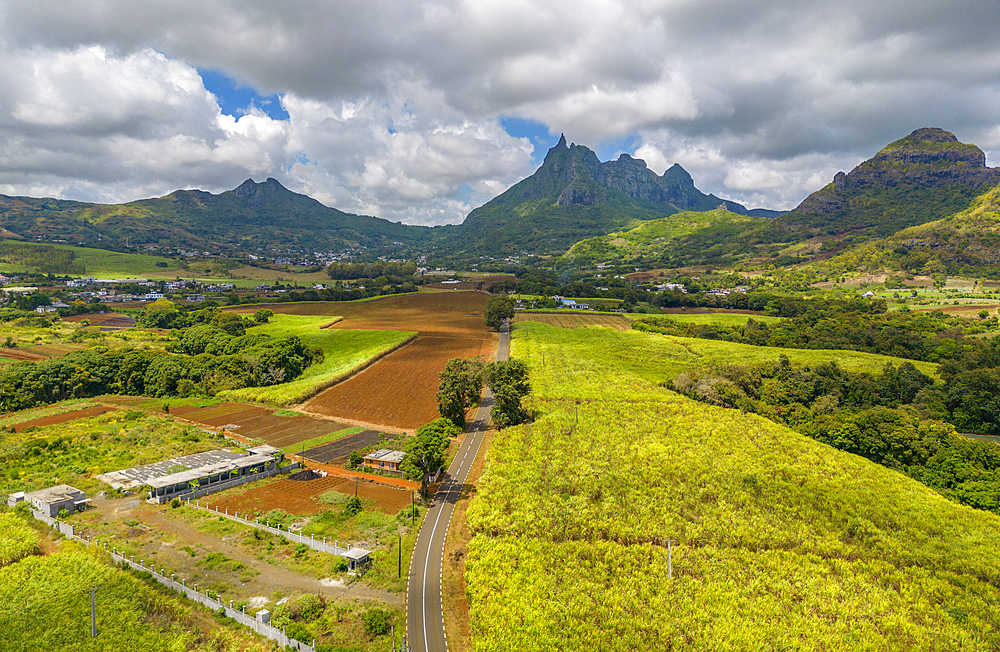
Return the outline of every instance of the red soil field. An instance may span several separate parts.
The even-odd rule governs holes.
[[[201,500],[203,504],[208,501],[213,509],[228,510],[230,514],[238,511],[241,516],[256,517],[277,508],[289,513],[302,516],[340,509],[337,505],[323,505],[318,500],[321,494],[333,490],[353,496],[356,488],[358,498],[374,500],[379,511],[393,515],[409,505],[411,500],[411,491],[335,475],[303,481],[281,479],[266,485],[253,488],[241,494],[229,497],[211,497]]]
[[[496,350],[497,335],[485,328],[483,314],[488,294],[456,291],[396,295],[375,301],[355,302],[319,302],[269,306],[273,311],[288,314],[344,316],[343,320],[333,325],[333,329],[415,330],[419,335],[412,343],[392,353],[356,375],[316,396],[304,405],[304,409],[317,414],[342,418],[392,429],[411,431],[438,416],[436,396],[439,380],[438,374],[450,358],[483,356],[485,360],[491,360]],[[254,312],[258,307],[247,306],[235,309],[239,312]]]
[[[117,410],[116,408],[101,406],[95,406],[87,408],[40,418],[20,423],[14,426],[15,432],[21,432],[25,428],[31,426],[42,426],[58,424],[78,419],[96,416]]]
[[[240,426],[230,431],[248,439],[261,438],[271,445],[282,448],[319,436],[324,435],[351,427],[349,423],[300,415],[294,416],[276,416],[271,409],[251,405],[232,403],[226,403],[203,408],[191,406],[179,406],[172,409],[170,414],[214,428],[222,428],[229,425]]]

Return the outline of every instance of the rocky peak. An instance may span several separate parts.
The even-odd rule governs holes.
[[[248,205],[253,208],[259,208],[265,204],[267,200],[283,192],[290,192],[274,178],[268,178],[265,182],[259,183],[255,183],[252,179],[248,179],[235,189],[234,192],[239,198],[249,198]]]

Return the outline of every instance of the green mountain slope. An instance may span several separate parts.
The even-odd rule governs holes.
[[[408,226],[373,217],[350,214],[328,207],[309,197],[290,191],[273,178],[258,184],[249,179],[237,188],[217,195],[197,190],[179,190],[163,197],[113,205],[105,205],[63,200],[0,196],[0,226],[25,238],[40,238],[47,241],[60,240],[97,246],[124,244],[127,237],[132,245],[153,243],[202,249],[225,250],[243,247],[298,246],[309,249],[331,250],[353,245],[376,246],[396,241],[409,244],[430,239],[432,229]]]
[[[984,152],[974,145],[960,143],[952,133],[936,128],[922,128],[887,146],[872,158],[863,162],[848,174],[838,173],[832,183],[811,195],[792,211],[776,220],[776,225],[786,232],[808,236],[859,231],[871,235],[886,236],[907,227],[938,220],[967,208],[975,196],[1000,183],[1000,170],[986,167]]]
[[[709,211],[724,205],[728,210],[743,214],[747,212],[742,205],[698,192],[688,172],[676,164],[659,176],[647,168],[645,162],[623,154],[615,161],[600,162],[595,153],[582,145],[567,145],[564,136],[548,153],[537,171],[483,206],[472,211],[450,240],[449,247],[455,252],[498,254],[524,252],[543,254],[561,253],[581,239],[635,226],[638,222],[664,217],[683,210]]]
[[[1000,558],[996,554],[1000,517],[958,505],[897,472],[831,448],[754,415],[695,403],[662,387],[675,370],[663,370],[689,354],[682,338],[661,342],[641,333],[598,328],[562,329],[535,323],[516,327],[513,353],[531,367],[533,423],[501,431],[489,448],[485,471],[468,513],[473,534],[466,570],[471,632],[478,651],[572,649],[584,640],[589,650],[987,650],[1000,646]]]
[[[886,238],[870,241],[854,247],[825,263],[819,263],[836,273],[851,270],[873,272],[881,270],[900,271],[916,274],[944,274],[1000,278],[1000,187],[995,187],[975,199],[969,208],[949,217],[902,230]]]
[[[724,263],[734,255],[733,244],[740,242],[734,238],[748,229],[768,222],[768,218],[737,214],[720,208],[704,212],[684,211],[668,217],[647,221],[628,231],[613,233],[584,240],[575,244],[562,258],[567,263],[584,266],[600,263],[642,265],[646,267],[674,267],[687,265]]]

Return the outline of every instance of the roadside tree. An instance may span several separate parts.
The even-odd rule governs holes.
[[[405,457],[402,464],[402,469],[407,476],[412,478],[421,477],[422,484],[426,484],[429,475],[434,473],[443,466],[445,452],[450,444],[450,438],[455,432],[456,426],[446,419],[437,419],[421,427],[416,434],[408,443]]]
[[[522,423],[527,419],[527,413],[521,404],[521,399],[532,390],[528,378],[528,367],[522,360],[513,359],[504,361],[494,362],[486,366],[485,373],[486,382],[493,392],[494,398],[494,405],[491,412],[493,423],[499,428],[504,428]]]
[[[486,305],[484,314],[485,318],[485,324],[488,328],[499,329],[503,321],[514,317],[515,311],[515,303],[512,298],[502,295],[494,295],[489,298]]]
[[[452,358],[447,364],[445,370],[439,373],[440,381],[437,397],[440,415],[447,419],[460,428],[464,428],[466,424],[465,415],[466,410],[479,401],[482,392],[483,382],[483,363],[478,358],[474,359]]]

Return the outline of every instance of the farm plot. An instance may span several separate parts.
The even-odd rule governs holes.
[[[378,510],[388,514],[395,514],[411,503],[411,491],[369,482],[360,482],[352,478],[330,475],[326,477],[302,481],[298,480],[282,479],[230,496],[223,493],[211,498],[211,508],[256,517],[279,508],[288,513],[301,516],[314,514],[330,510],[330,506],[320,502],[321,495],[328,492],[335,491],[352,496],[357,492],[357,496],[363,500],[373,500]]]
[[[108,313],[102,314],[96,313],[94,314],[85,314],[69,316],[62,319],[66,322],[77,323],[85,320],[89,321],[90,326],[99,328],[101,330],[116,330],[132,328],[135,324],[135,319],[126,315],[115,313]]]
[[[599,326],[610,327],[620,331],[630,330],[630,322],[624,317],[619,315],[596,314],[592,315],[575,313],[560,314],[556,313],[529,313],[524,312],[515,314],[514,324],[529,321],[539,322],[563,328],[576,328],[590,326]]]
[[[366,447],[376,443],[383,434],[374,430],[367,430],[360,433],[348,436],[333,442],[329,442],[298,453],[299,456],[326,464],[334,463],[346,459],[352,451]]]
[[[28,421],[19,423],[13,426],[15,432],[21,432],[26,428],[32,426],[42,426],[53,425],[84,418],[96,416],[114,411],[118,408],[103,406],[92,406],[84,409],[43,417]]]
[[[262,439],[271,445],[281,448],[285,448],[312,438],[352,427],[348,423],[311,417],[305,415],[287,416],[277,416],[270,409],[242,404],[226,403],[220,405],[202,408],[194,406],[180,406],[173,408],[172,413],[185,419],[216,428],[235,426],[234,432],[249,439]]]
[[[476,292],[437,292],[397,295],[374,301],[309,303],[268,306],[275,311],[284,314],[343,316],[342,320],[333,325],[330,329],[401,330],[417,332],[417,338],[411,343],[393,352],[359,373],[311,399],[304,407],[311,412],[397,429],[412,430],[437,417],[436,393],[439,380],[438,375],[450,358],[483,356],[489,360],[495,351],[496,335],[484,327],[483,316],[487,295]],[[257,307],[239,307],[241,312],[253,312]]]

